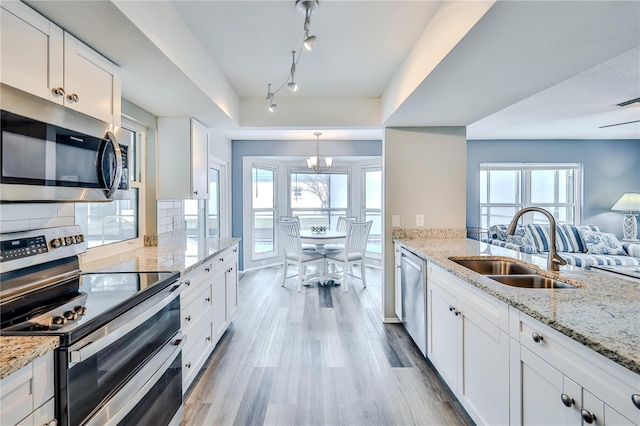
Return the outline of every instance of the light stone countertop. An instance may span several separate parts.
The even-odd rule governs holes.
[[[178,271],[183,275],[195,269],[221,252],[238,243],[242,239],[237,237],[230,238],[212,238],[192,240],[180,239],[157,246],[147,247],[131,250],[90,262],[83,262],[80,269],[84,272],[116,272],[139,271]]]
[[[218,254],[238,243],[242,238],[209,238],[205,240],[188,240],[181,238],[168,242],[159,246],[139,248],[82,264],[81,271],[86,272],[170,271],[178,271],[183,275],[193,270]],[[60,340],[56,337],[26,337],[0,336],[0,379],[10,375],[40,356],[58,347]]]
[[[0,380],[17,371],[39,357],[55,349],[59,346],[59,338],[52,336],[17,337],[9,336],[2,336],[0,339]]]
[[[574,289],[525,289],[501,284],[453,262],[448,257],[465,257],[472,258],[492,256],[510,257],[519,263],[532,264],[540,268],[543,275],[550,275],[546,271],[546,257],[533,256],[470,239],[452,238],[448,239],[394,239],[411,251],[480,289],[544,323],[628,369],[640,375],[640,283],[602,273],[571,267],[561,267],[558,279],[581,287]]]

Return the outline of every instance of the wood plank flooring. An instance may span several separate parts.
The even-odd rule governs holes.
[[[295,278],[288,279],[286,287],[280,287],[282,268],[270,268],[245,274],[240,281],[240,303],[234,320],[205,366],[199,379],[186,398],[184,426],[201,425],[464,425],[473,423],[400,325],[381,323],[381,274],[379,270],[367,269],[367,289],[363,288],[360,279],[351,280],[348,293],[340,286],[310,286],[297,293]]]

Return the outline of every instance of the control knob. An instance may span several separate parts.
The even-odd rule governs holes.
[[[53,248],[57,248],[61,247],[62,243],[62,240],[60,238],[56,238],[51,241],[51,245]]]
[[[67,236],[66,238],[65,236],[65,241],[66,245],[70,245],[74,243],[74,238],[71,236]]]
[[[78,306],[74,307],[74,310],[77,315],[81,316],[86,314],[86,307],[82,306]]]
[[[84,236],[81,234],[79,234],[75,236],[76,243],[82,243],[84,240]]]
[[[57,325],[61,325],[65,323],[66,323],[66,318],[60,316],[56,316],[52,318],[52,323]]]
[[[67,311],[62,315],[68,320],[73,320],[77,319],[78,315],[75,311]]]

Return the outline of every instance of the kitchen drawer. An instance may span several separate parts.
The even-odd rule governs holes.
[[[181,309],[181,330],[186,334],[194,324],[195,324],[209,311],[209,317],[211,313],[212,302],[211,285],[207,284],[197,289],[199,291],[194,291],[195,295],[191,301],[187,305],[182,304]]]
[[[204,285],[208,285],[213,272],[213,267],[211,263],[204,264],[195,270],[183,276],[181,280],[185,285],[185,289],[181,295],[181,306],[186,306],[197,297],[199,291]]]
[[[211,322],[206,319],[198,323],[192,331],[201,331],[199,334],[191,333],[188,335],[187,342],[182,352],[183,370],[182,368],[183,384],[183,393],[187,391],[202,366],[214,348],[213,339],[212,326]]]
[[[55,417],[55,408],[54,399],[52,398],[47,401],[47,402],[37,409],[30,415],[28,416],[19,423],[18,426],[34,426],[32,425],[54,426],[58,424],[58,423]]]

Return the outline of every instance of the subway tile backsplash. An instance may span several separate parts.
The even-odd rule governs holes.
[[[182,229],[184,221],[183,202],[182,200],[162,200],[157,202],[157,212],[158,234],[162,234]]]
[[[22,203],[18,204],[0,204],[0,233],[23,231],[48,227],[75,225],[75,220],[74,203],[43,203],[25,204]]]

